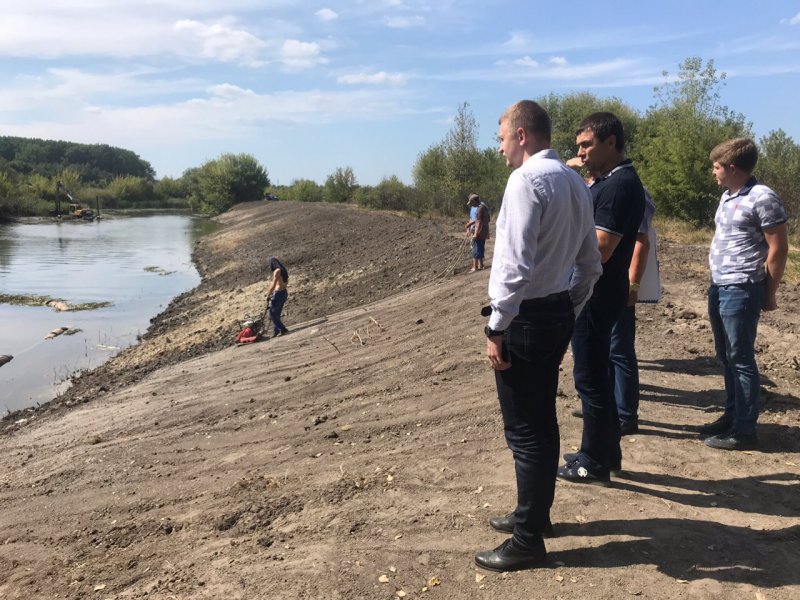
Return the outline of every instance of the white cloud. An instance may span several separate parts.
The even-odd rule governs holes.
[[[388,73],[381,71],[376,73],[355,73],[342,75],[337,78],[337,82],[342,83],[355,85],[360,84],[387,85],[399,86],[407,84],[408,78],[406,75],[398,73]]]
[[[552,64],[559,66],[565,66],[569,63],[568,62],[566,58],[562,56],[554,56],[549,58],[549,62]]]
[[[731,40],[727,40],[723,43],[719,44],[718,56],[747,54],[772,54],[791,53],[789,56],[790,60],[796,53],[796,50],[800,48],[800,41],[797,37],[765,36],[748,36]]]
[[[319,9],[315,14],[320,20],[325,21],[330,21],[338,19],[339,15],[331,9],[327,8]]]
[[[235,62],[240,61],[256,66],[262,64],[257,58],[259,52],[267,45],[262,41],[244,30],[234,28],[218,23],[208,25],[194,20],[182,20],[175,23],[173,27],[184,45],[184,53],[195,54],[201,58],[224,62]]]
[[[415,16],[399,16],[389,17],[391,16],[384,17],[384,23],[388,28],[404,29],[416,27],[420,27],[425,25],[425,19],[421,16],[417,15]]]
[[[503,43],[503,47],[510,49],[529,48],[532,44],[530,37],[526,34],[518,32],[512,33],[507,41]]]
[[[208,91],[211,96],[218,98],[234,99],[246,97],[253,97],[256,95],[252,90],[243,88],[232,84],[225,83],[215,85],[208,88]]]
[[[800,24],[800,13],[799,13],[793,17],[788,22],[792,25],[796,25]]]
[[[497,61],[494,69],[476,69],[443,73],[427,77],[433,80],[471,82],[469,81],[502,82],[526,80],[543,81],[552,86],[559,85],[602,86],[637,85],[658,83],[663,80],[660,67],[646,64],[640,59],[627,59],[622,58],[599,62],[560,66],[556,65],[540,65],[539,68],[521,70],[515,62]]]
[[[134,15],[126,16],[126,25],[137,32],[134,37],[119,23],[113,24],[105,23],[100,15],[89,16],[84,20],[74,15],[58,15],[45,13],[40,17],[33,14],[5,14],[0,21],[0,55],[45,58],[56,58],[68,55],[104,55],[112,57],[125,57],[158,53],[167,50],[164,40],[168,40],[170,31],[169,23]]]
[[[389,115],[408,114],[411,110],[401,91],[388,97],[382,90],[361,90],[330,92],[321,90],[291,91],[261,95],[235,85],[221,84],[210,87],[207,94],[176,103],[160,103],[135,107],[106,106],[86,103],[50,104],[47,111],[41,111],[41,118],[31,118],[20,124],[4,123],[3,130],[5,134],[89,143],[105,143],[130,148],[163,144],[189,144],[194,141],[243,139],[252,137],[262,128],[283,124],[292,125],[313,122],[340,122],[348,119],[383,118]]]
[[[607,61],[574,65],[556,65],[542,70],[538,77],[555,80],[583,80],[590,81],[610,78],[619,79],[641,75],[640,62],[634,59],[613,59]]]
[[[192,61],[231,62],[258,65],[267,44],[228,17],[205,22],[193,19],[165,19],[163,15],[153,15],[150,11],[108,13],[104,10],[84,16],[75,13],[61,14],[55,9],[40,15],[24,13],[4,15],[0,22],[0,56],[31,57],[49,59],[72,57],[102,57],[106,59],[131,58],[161,58],[168,55]]]
[[[319,64],[326,64],[328,60],[320,55],[321,49],[319,44],[315,42],[303,42],[298,40],[290,39],[285,41],[281,48],[280,55],[280,59],[283,64],[290,69],[299,70],[311,68]]]
[[[34,112],[39,110],[56,113],[82,107],[93,102],[97,98],[103,98],[106,104],[119,101],[136,102],[164,94],[192,94],[205,88],[204,84],[188,78],[178,78],[171,72],[162,72],[152,69],[143,69],[102,73],[92,73],[74,68],[51,68],[38,75],[19,76],[5,81],[0,88],[0,112]],[[6,120],[11,117],[7,113]]]
[[[527,68],[535,68],[539,66],[539,63],[527,55],[522,58],[514,60],[513,63],[515,65]]]
[[[477,43],[468,48],[457,48],[449,55],[463,58],[475,56],[513,56],[523,54],[550,54],[559,58],[566,52],[575,52],[588,50],[594,52],[605,49],[637,48],[632,52],[641,52],[640,47],[652,47],[674,42],[684,42],[689,39],[704,36],[706,32],[679,30],[660,32],[639,28],[624,30],[610,29],[596,32],[590,36],[574,36],[559,34],[543,34],[534,36],[524,31],[514,31],[502,42]]]
[[[0,21],[0,56],[59,58],[71,56],[101,56],[105,58],[161,57],[165,54],[193,59],[202,58],[227,62],[237,61],[254,62],[264,43],[248,28],[230,16],[238,11],[285,3],[286,0],[266,0],[262,3],[251,0],[231,0],[222,5],[205,0],[148,0],[144,2],[133,0],[117,0],[112,3],[101,0],[61,0],[55,3],[42,0],[28,0],[3,6],[3,17]]]

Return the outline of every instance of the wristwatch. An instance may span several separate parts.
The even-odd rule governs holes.
[[[484,332],[487,337],[493,337],[502,336],[505,332],[505,330],[494,330],[492,329],[485,325]]]

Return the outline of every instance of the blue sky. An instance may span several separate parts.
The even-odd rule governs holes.
[[[392,174],[409,183],[416,156],[444,138],[459,104],[468,102],[480,126],[480,147],[493,146],[498,114],[515,100],[580,91],[616,97],[643,111],[653,102],[652,90],[689,55],[715,60],[717,68],[729,74],[722,101],[751,120],[757,137],[780,127],[800,143],[800,123],[795,99],[800,87],[800,2],[779,0],[584,2],[408,0],[295,1],[283,0],[31,0],[5,1],[0,20],[0,134],[116,145],[133,150],[153,165],[159,176],[175,176],[225,152],[250,152],[266,167],[274,183],[287,184],[299,177],[321,182],[338,167],[351,166],[360,184],[374,184]]]

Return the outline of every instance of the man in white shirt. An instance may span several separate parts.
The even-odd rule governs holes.
[[[491,527],[514,535],[494,550],[478,553],[474,559],[479,566],[493,571],[510,571],[535,567],[545,560],[546,552],[542,536],[550,526],[549,512],[553,501],[560,441],[555,406],[559,366],[571,338],[575,318],[588,299],[602,270],[595,232],[591,194],[581,178],[561,161],[550,147],[551,128],[548,113],[535,102],[524,100],[509,107],[499,120],[499,151],[514,170],[510,175],[496,224],[496,240],[489,284],[492,312],[486,329],[488,362],[494,370],[507,443],[514,456],[517,486],[517,506],[513,514],[489,519]]]

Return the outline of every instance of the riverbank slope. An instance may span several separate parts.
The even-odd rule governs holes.
[[[222,216],[220,231],[201,241],[194,255],[204,282],[171,304],[139,344],[83,378],[47,410],[14,415],[0,440],[0,598],[388,598],[425,596],[443,598],[793,598],[800,592],[800,523],[800,407],[799,286],[785,285],[779,296],[780,311],[763,316],[758,355],[764,374],[765,405],[759,451],[730,454],[706,448],[693,430],[714,417],[723,400],[705,308],[706,248],[663,242],[660,247],[666,294],[660,305],[640,307],[638,342],[642,375],[641,432],[623,440],[623,473],[609,489],[558,483],[552,515],[559,537],[548,541],[548,567],[504,576],[475,569],[473,552],[497,546],[504,538],[487,527],[486,518],[513,509],[513,463],[505,446],[491,371],[486,367],[480,307],[485,301],[488,270],[470,275],[459,222],[412,219],[350,207],[280,203],[245,204]],[[244,347],[230,346],[238,318],[263,306],[264,265],[269,254],[282,256],[290,270],[291,297],[286,319],[291,335]],[[577,407],[568,352],[561,377],[559,407],[564,452],[578,446],[581,423],[569,414]]]

